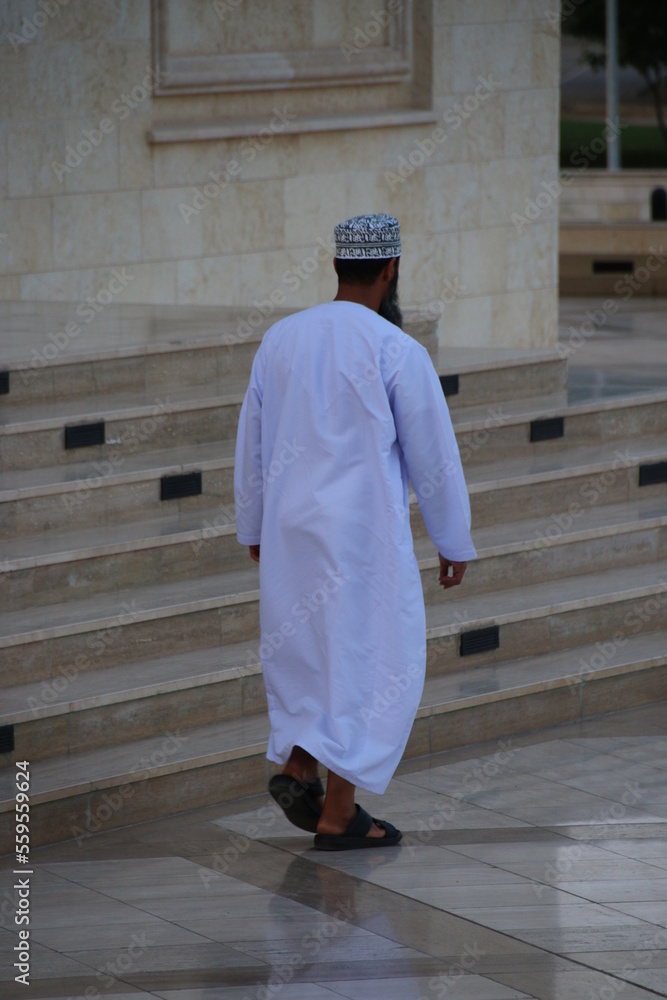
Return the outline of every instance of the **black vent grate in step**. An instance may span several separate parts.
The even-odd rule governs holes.
[[[4,371],[0,371],[0,394],[8,394],[10,390],[10,374],[8,370]]]
[[[459,393],[459,374],[451,374],[449,375],[440,375],[440,382],[445,396],[456,395]]]
[[[560,438],[564,436],[564,417],[555,417],[553,418],[540,419],[531,421],[530,428],[530,442],[536,442]]]
[[[607,259],[605,260],[596,260],[592,261],[592,272],[595,274],[634,274],[634,263],[630,260],[613,260]]]
[[[202,492],[202,472],[193,472],[193,473],[164,476],[161,479],[161,492],[160,496],[161,500],[179,499],[183,497],[200,495]]]
[[[499,637],[499,626],[490,626],[490,627],[468,631],[460,634],[460,656],[465,656],[492,650],[498,649],[500,644]]]
[[[65,426],[65,448],[70,449],[100,445],[105,443],[105,421],[76,425]]]
[[[663,461],[656,463],[644,464],[639,466],[639,486],[653,485],[667,482],[667,461]]]
[[[0,726],[0,753],[9,753],[13,752],[15,748],[14,731],[14,725],[7,725],[3,726]]]

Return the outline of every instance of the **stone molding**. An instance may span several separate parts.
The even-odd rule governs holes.
[[[439,119],[435,110],[409,109],[402,110],[376,111],[363,114],[345,114],[322,116],[299,117],[295,122],[285,121],[279,134],[300,134],[330,131],[426,124],[433,124]],[[149,143],[156,144],[196,141],[215,141],[225,139],[258,136],[267,131],[266,118],[209,122],[191,122],[156,123],[145,133]]]
[[[308,50],[284,51],[277,50],[254,53],[209,55],[194,53],[176,56],[168,51],[168,0],[152,0],[153,65],[157,75],[156,96],[261,90],[409,82],[413,66],[412,27],[412,0],[403,0],[387,24],[388,44],[381,47],[370,46],[364,51],[357,52],[352,62],[342,59],[340,47]]]

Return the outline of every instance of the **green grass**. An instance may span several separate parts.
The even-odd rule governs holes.
[[[629,125],[621,131],[621,167],[628,169],[667,169],[667,148],[657,126],[647,126]],[[606,126],[604,122],[586,121],[577,121],[569,119],[562,119],[560,125],[560,168],[580,169],[585,162],[590,169],[602,169],[606,167],[606,150],[586,158],[582,153],[595,138],[603,137]]]

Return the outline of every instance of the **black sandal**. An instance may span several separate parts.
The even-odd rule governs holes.
[[[400,842],[403,834],[391,824],[385,821],[375,819],[361,807],[357,804],[357,816],[353,819],[344,833],[339,835],[317,834],[314,839],[315,848],[321,850],[336,851],[397,846]],[[374,822],[385,830],[385,836],[380,838],[366,837]]]
[[[289,775],[279,774],[270,779],[268,789],[271,795],[284,812],[287,819],[294,825],[300,829],[315,834],[321,814],[321,810],[316,800],[320,796],[324,795],[324,789],[320,778],[310,779],[303,782]]]

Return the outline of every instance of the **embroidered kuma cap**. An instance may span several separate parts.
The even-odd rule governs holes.
[[[401,253],[400,230],[398,220],[390,215],[383,213],[355,216],[335,226],[335,258],[340,259],[372,259],[400,257]]]

